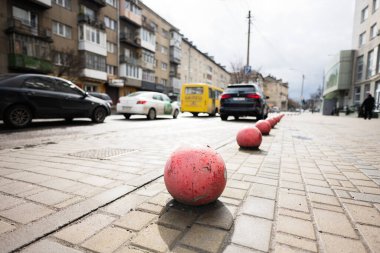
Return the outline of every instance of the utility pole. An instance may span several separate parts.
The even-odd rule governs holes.
[[[251,17],[251,11],[249,11],[248,16],[248,38],[247,53],[247,61],[246,65],[247,67],[249,66],[249,62],[250,48],[250,33]]]
[[[303,73],[302,78],[301,93],[301,108],[300,112],[302,113],[303,105],[304,107],[303,101],[304,103],[303,95],[304,81],[305,77]]]

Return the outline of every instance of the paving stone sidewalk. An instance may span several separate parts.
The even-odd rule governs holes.
[[[157,173],[157,179],[142,187],[128,189],[130,193],[109,204],[95,210],[73,223],[61,228],[20,250],[27,253],[62,252],[179,252],[312,252],[380,252],[380,121],[375,119],[371,121],[356,118],[336,117],[325,117],[318,115],[304,114],[285,117],[268,136],[264,137],[260,150],[254,151],[241,150],[234,141],[218,147],[218,151],[225,160],[228,172],[228,182],[225,190],[217,202],[201,207],[190,207],[182,205],[173,200],[166,190],[162,177]],[[0,229],[6,230],[10,223],[0,221]],[[3,211],[0,216],[9,215],[10,220],[15,211],[7,213]],[[156,156],[157,166],[161,166],[161,175],[163,165]],[[35,199],[46,199],[36,194]]]

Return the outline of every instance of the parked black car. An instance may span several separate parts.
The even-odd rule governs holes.
[[[108,102],[110,105],[111,107],[113,104],[113,102],[109,95],[105,93],[93,92],[88,92],[89,94],[90,95],[101,99]]]
[[[252,83],[247,84],[237,84],[229,85],[226,90],[222,93],[220,102],[221,104],[220,112],[220,116],[222,120],[227,120],[229,116],[234,116],[236,120],[241,116],[255,116],[258,120],[260,119],[267,118],[268,114],[269,108],[266,101],[269,97],[265,96],[258,84]]]
[[[90,96],[76,85],[69,81],[64,79],[45,75],[33,74],[5,74],[0,76],[0,119],[7,125],[18,128],[25,127],[30,123],[32,119],[41,118],[63,118],[70,122],[73,118],[86,117],[91,118],[94,123],[102,123],[110,113],[110,107],[106,101]]]

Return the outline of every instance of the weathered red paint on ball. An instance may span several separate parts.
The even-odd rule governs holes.
[[[239,131],[236,138],[238,145],[242,148],[257,148],[261,145],[262,139],[262,135],[260,131],[257,127],[248,127]]]
[[[172,153],[166,164],[164,172],[164,181],[167,189],[174,199],[184,204],[196,206],[210,203],[216,200],[222,193],[226,185],[227,175],[225,164],[221,156],[214,150],[210,148],[199,148],[189,147],[178,149]]]
[[[270,118],[266,120],[271,124],[271,126],[273,129],[276,124],[275,120],[272,118]]]
[[[264,120],[259,120],[255,125],[260,131],[262,134],[263,135],[269,135],[271,128],[272,128],[270,123],[268,121]]]

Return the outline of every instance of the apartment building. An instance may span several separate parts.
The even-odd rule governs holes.
[[[353,78],[353,86],[351,89],[350,104],[355,105],[360,105],[369,92],[370,93],[375,96],[376,102],[376,108],[379,109],[380,105],[380,0],[356,0],[353,35],[353,48],[357,50],[355,56],[354,66],[355,66]]]
[[[224,88],[230,83],[231,79],[230,73],[225,69],[225,67],[217,63],[214,58],[206,53],[201,52],[192,42],[185,38],[184,38],[182,42],[182,58],[181,62],[180,71],[181,83],[206,83],[214,85],[219,87]]]
[[[268,104],[270,108],[272,108],[276,107],[280,110],[285,111],[288,109],[288,83],[282,81],[282,79],[277,79],[277,78],[270,75],[263,79],[263,90],[265,95],[269,97],[267,101]]]
[[[214,61],[212,57],[199,51],[194,45],[188,43],[178,29],[156,13],[142,2],[137,0],[5,0],[0,2],[0,26],[6,32],[0,33],[0,43],[5,46],[0,48],[0,72],[30,72],[56,75],[73,81],[86,91],[107,92],[115,102],[121,96],[140,90],[156,91],[166,93],[174,98],[178,97],[182,82],[206,82],[221,86],[229,82],[229,73],[221,66]],[[187,55],[183,54],[184,43]],[[185,72],[192,75],[181,75]]]

